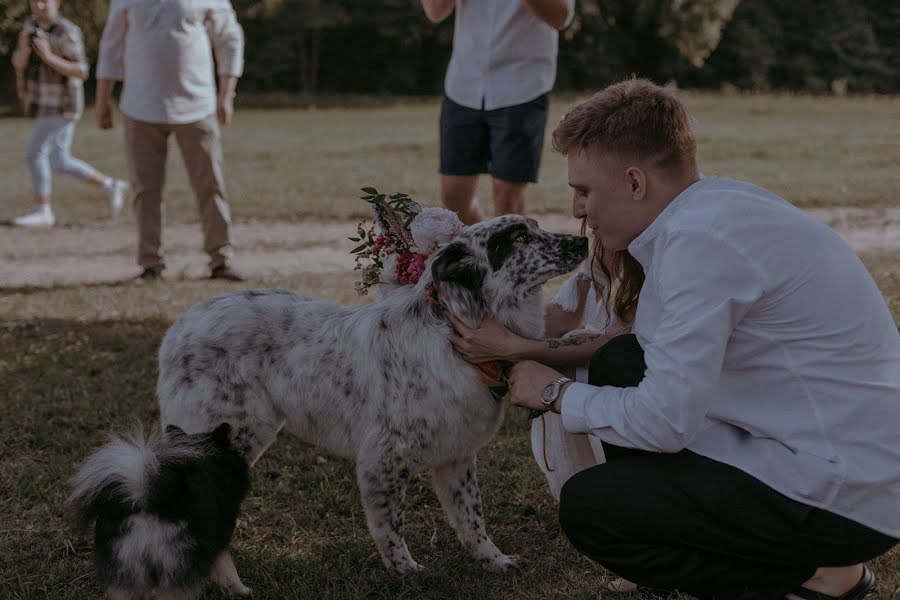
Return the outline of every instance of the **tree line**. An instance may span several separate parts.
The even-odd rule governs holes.
[[[900,3],[890,0],[603,0],[576,0],[576,16],[571,26],[561,34],[557,90],[592,90],[633,73],[661,82],[674,81],[684,87],[715,88],[727,85],[747,90],[782,90],[821,92],[894,93],[900,90]],[[245,73],[239,88],[243,92],[439,95],[452,43],[452,18],[436,26],[425,19],[418,0],[233,0],[247,40]],[[82,27],[89,57],[93,62],[110,0],[63,0],[62,13]],[[28,8],[25,0],[0,0],[0,50],[6,65]],[[0,70],[0,100],[10,104],[13,97],[11,66]]]

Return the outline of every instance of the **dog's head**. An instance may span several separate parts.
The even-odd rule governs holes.
[[[507,322],[505,317],[528,305],[540,305],[543,284],[553,277],[572,271],[585,259],[588,253],[587,237],[551,233],[540,229],[535,220],[517,215],[506,215],[468,227],[454,239],[436,252],[430,267],[431,277],[443,304],[470,327],[477,327],[486,314]]]

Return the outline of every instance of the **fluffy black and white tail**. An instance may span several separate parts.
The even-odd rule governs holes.
[[[118,600],[185,599],[196,597],[206,579],[211,575],[223,585],[239,593],[247,589],[239,581],[227,550],[241,504],[249,484],[247,462],[229,445],[230,426],[224,423],[210,433],[188,435],[174,425],[146,436],[139,427],[128,433],[112,435],[108,442],[91,456],[72,479],[72,489],[68,504],[79,530],[84,531],[94,522],[94,555],[98,578],[108,598]]]
[[[108,514],[110,510],[132,512],[139,512],[147,507],[153,483],[163,465],[194,459],[202,455],[204,444],[194,436],[180,435],[170,435],[155,429],[148,437],[139,425],[129,432],[112,434],[108,442],[91,456],[72,479],[68,504],[72,511],[79,529],[84,530],[101,515]]]

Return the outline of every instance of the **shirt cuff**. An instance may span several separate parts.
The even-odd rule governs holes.
[[[598,388],[587,384],[572,382],[567,388],[563,396],[561,404],[561,416],[564,429],[570,433],[590,433],[592,429],[588,420],[586,410],[588,399],[595,395]]]

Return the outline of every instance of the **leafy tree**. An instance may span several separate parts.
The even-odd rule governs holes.
[[[574,67],[574,71],[568,74],[562,73],[561,84],[566,87],[598,87],[604,82],[634,73],[660,80],[669,79],[675,75],[680,64],[700,66],[719,42],[722,29],[731,17],[740,0],[578,0],[578,13],[572,26],[564,33],[560,61],[564,68]]]

